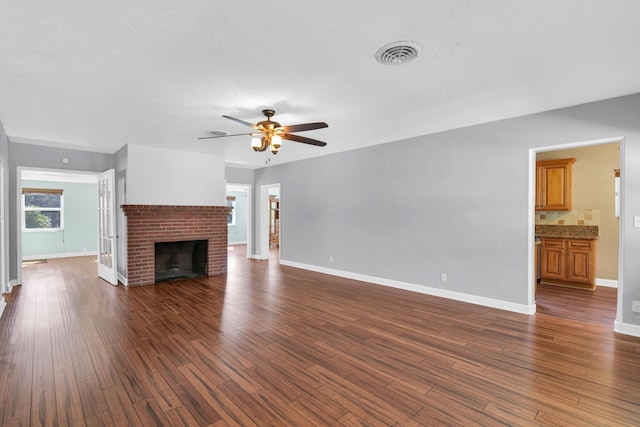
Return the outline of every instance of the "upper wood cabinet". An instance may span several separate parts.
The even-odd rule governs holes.
[[[535,210],[540,211],[551,210],[549,211],[571,210],[572,194],[572,164],[577,160],[574,158],[568,158],[564,159],[560,159],[540,161],[536,162],[536,205]]]

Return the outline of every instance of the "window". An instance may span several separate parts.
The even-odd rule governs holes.
[[[226,199],[226,206],[232,208],[228,215],[227,220],[228,227],[229,226],[233,226],[236,224],[235,205],[235,196],[227,196]]]
[[[56,189],[43,189],[23,188],[22,193],[23,219],[23,230],[58,230],[63,229],[63,191]]]

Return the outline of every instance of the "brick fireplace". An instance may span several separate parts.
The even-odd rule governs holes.
[[[121,205],[127,220],[127,285],[134,286],[151,284],[155,283],[155,242],[170,242],[204,240],[208,241],[207,258],[207,275],[215,275],[227,272],[227,217],[231,208],[224,206],[184,206],[162,205]]]

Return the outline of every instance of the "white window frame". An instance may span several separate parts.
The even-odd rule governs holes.
[[[25,206],[26,199],[25,197],[25,193],[22,194],[22,199],[21,203],[22,207],[22,212],[21,216],[22,220],[22,232],[56,232],[64,230],[64,196],[62,192],[60,194],[60,208],[34,208]],[[26,220],[25,216],[28,211],[60,211],[60,228],[26,228]]]

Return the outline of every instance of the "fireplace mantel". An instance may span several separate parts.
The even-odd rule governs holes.
[[[156,242],[167,242],[187,240],[208,240],[208,256],[207,275],[214,275],[226,273],[227,269],[227,217],[231,208],[226,206],[188,206],[166,205],[121,205],[127,220],[127,286],[134,286],[151,284],[155,283],[154,260],[154,246]]]

